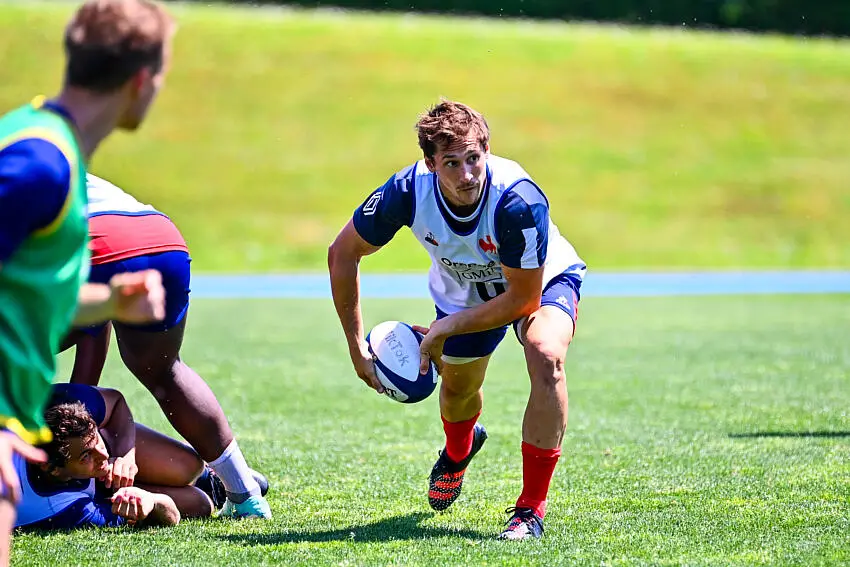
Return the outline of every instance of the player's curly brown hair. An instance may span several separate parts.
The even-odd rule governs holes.
[[[475,136],[483,148],[489,143],[490,134],[488,124],[482,115],[467,105],[454,101],[444,99],[425,113],[421,115],[415,127],[418,134],[419,145],[426,157],[433,158],[437,151],[466,138],[471,134]]]
[[[70,443],[72,439],[79,438],[87,441],[93,438],[97,431],[97,425],[84,405],[78,402],[54,405],[45,411],[45,420],[52,434],[52,441],[40,447],[48,454],[48,464],[57,467],[64,467],[70,457]]]
[[[98,92],[110,92],[122,86],[142,68],[150,67],[155,75],[162,68],[167,48],[176,27],[175,22],[162,5],[150,0],[87,0],[76,12],[66,28],[64,40],[66,55],[65,81],[67,85],[89,89]]]

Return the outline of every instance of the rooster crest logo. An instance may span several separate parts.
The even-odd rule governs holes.
[[[424,239],[426,242],[434,246],[439,246],[439,242],[436,239],[432,232],[428,231]]]
[[[488,253],[497,254],[497,249],[495,244],[492,240],[490,235],[486,235],[486,239],[480,238],[478,242],[480,247],[483,252]]]

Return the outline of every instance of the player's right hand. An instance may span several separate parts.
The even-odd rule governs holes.
[[[142,271],[117,274],[111,278],[109,283],[114,309],[114,319],[123,323],[140,324],[161,321],[165,316],[165,293],[160,272],[151,269]]]
[[[126,487],[133,486],[135,477],[138,472],[138,467],[135,462],[134,453],[131,451],[128,455],[114,459],[111,463],[110,472],[104,480],[104,484],[106,488],[120,489]]]
[[[365,340],[359,344],[359,348],[350,352],[353,364],[356,372],[360,379],[362,380],[370,387],[380,394],[384,393],[385,389],[379,381],[375,372],[375,368],[374,359]]]
[[[1,431],[0,436],[0,497],[16,504],[20,501],[20,481],[14,466],[13,459],[14,453],[18,453],[31,463],[47,463],[47,456],[45,452],[30,445],[9,431]]]

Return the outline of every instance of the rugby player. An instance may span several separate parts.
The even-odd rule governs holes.
[[[180,356],[187,321],[190,287],[190,256],[183,236],[170,219],[150,205],[142,203],[115,185],[89,173],[87,183],[91,263],[90,282],[108,282],[116,273],[153,269],[161,273],[168,300],[164,319],[154,324],[140,325],[113,323],[121,357],[125,365],[154,396],[171,424],[210,465],[224,483],[228,498],[221,512],[222,516],[244,518],[272,518],[271,510],[240,449],[221,406],[208,385]],[[109,325],[99,325],[72,333],[63,346],[63,350],[73,344],[77,345],[71,383],[98,385],[111,339]]]
[[[432,258],[428,286],[436,308],[436,318],[429,327],[414,327],[426,335],[421,343],[421,373],[425,373],[433,360],[442,377],[439,403],[446,441],[430,474],[428,501],[435,510],[446,510],[459,496],[467,467],[487,439],[487,431],[478,421],[482,407],[482,386],[490,357],[511,326],[523,347],[530,379],[530,394],[522,426],[523,487],[500,538],[517,540],[542,536],[548,490],[558,460],[567,423],[566,354],[574,333],[581,284],[586,272],[585,264],[550,219],[548,199],[527,172],[516,162],[490,154],[490,130],[483,116],[467,105],[445,99],[420,117],[416,127],[423,158],[395,174],[365,199],[329,248],[328,260],[333,298],[348,344],[350,354],[357,376],[381,394],[382,390],[364,336],[359,287],[359,262],[388,243],[402,226],[407,226]]]
[[[192,485],[204,470],[204,464],[196,452],[186,445],[135,422],[124,397],[116,390],[69,384],[56,384],[46,410],[46,420],[52,432],[52,442],[42,446],[48,456],[47,464],[27,464],[23,458],[15,457],[16,468],[21,479],[22,495],[16,526],[31,529],[72,529],[84,527],[150,523],[174,525],[183,517],[204,517],[212,514],[213,505],[208,495]]]
[[[84,285],[88,272],[86,201],[84,180],[86,164],[98,145],[115,129],[136,130],[163,83],[175,24],[162,7],[146,0],[101,0],[87,2],[76,11],[65,31],[66,65],[60,94],[51,100],[40,97],[0,118],[0,378],[4,389],[0,401],[0,450],[0,565],[8,564],[9,539],[20,489],[11,458],[13,450],[35,460],[44,460],[44,453],[26,448],[23,443],[49,439],[42,414],[55,370],[55,354],[74,317],[80,325],[112,318],[139,323],[163,318],[163,289],[157,273],[121,274],[107,285]]]

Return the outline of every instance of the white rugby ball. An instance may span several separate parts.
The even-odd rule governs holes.
[[[385,321],[375,326],[365,338],[374,359],[376,375],[383,386],[387,396],[401,403],[414,403],[424,400],[432,394],[436,387],[438,374],[432,361],[428,372],[423,375],[419,374],[420,357],[419,348],[423,335],[415,331],[407,324],[397,321]]]

